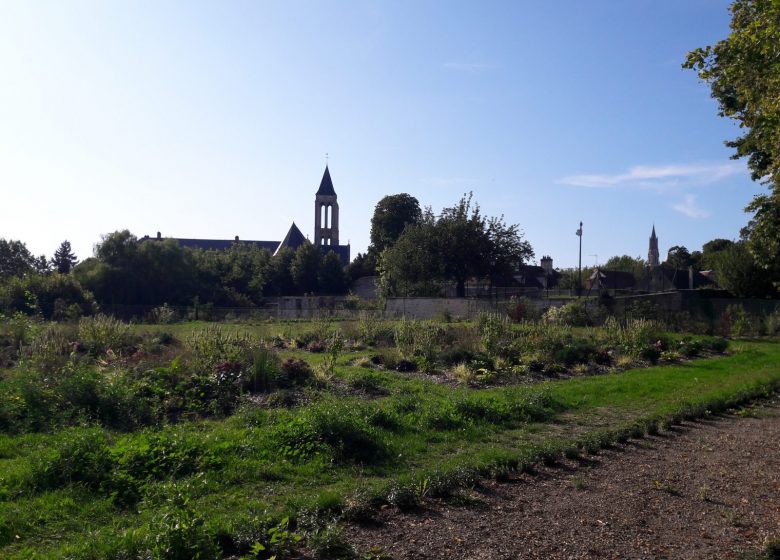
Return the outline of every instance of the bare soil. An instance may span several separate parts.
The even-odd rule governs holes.
[[[771,538],[780,538],[780,401],[775,401],[747,410],[745,415],[710,417],[678,426],[657,436],[651,436],[571,461],[563,461],[553,468],[541,468],[533,475],[519,474],[508,482],[485,481],[453,502],[428,501],[419,511],[403,514],[391,508],[381,510],[375,523],[368,525],[351,525],[346,528],[347,538],[361,554],[377,546],[394,559],[449,559],[690,559],[751,558]]]

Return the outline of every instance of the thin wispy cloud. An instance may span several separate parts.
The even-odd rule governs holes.
[[[673,209],[690,218],[699,219],[710,217],[710,212],[699,207],[696,202],[696,195],[688,194],[684,196],[683,201],[672,205]]]
[[[707,184],[717,182],[738,173],[744,169],[740,163],[732,162],[724,164],[687,164],[665,165],[640,165],[629,168],[625,173],[613,174],[584,174],[572,175],[561,178],[558,182],[567,185],[590,188],[632,188],[666,190],[677,187],[684,187]]]
[[[485,63],[473,62],[446,62],[441,66],[446,69],[457,71],[471,72],[474,73],[481,72],[495,67],[494,65]]]

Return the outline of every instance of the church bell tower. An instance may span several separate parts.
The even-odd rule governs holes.
[[[315,220],[314,243],[317,247],[328,246],[339,246],[339,210],[336,193],[334,189],[329,170],[327,165],[319,187],[315,197]]]

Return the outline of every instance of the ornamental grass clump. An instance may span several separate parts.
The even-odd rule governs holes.
[[[78,334],[79,340],[91,355],[98,356],[105,354],[109,350],[118,353],[131,347],[132,343],[132,337],[129,325],[107,315],[100,314],[92,317],[83,317],[79,322]]]

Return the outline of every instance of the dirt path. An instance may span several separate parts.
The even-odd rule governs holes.
[[[520,475],[507,483],[488,482],[468,495],[477,504],[466,507],[440,502],[429,503],[424,510],[404,515],[388,509],[380,513],[378,524],[371,526],[351,526],[346,529],[351,543],[362,553],[377,545],[394,559],[618,559],[696,559],[747,558],[746,552],[761,550],[767,538],[780,538],[780,402],[749,410],[749,417],[726,416],[687,423],[661,435],[636,441],[540,472],[536,476]]]

